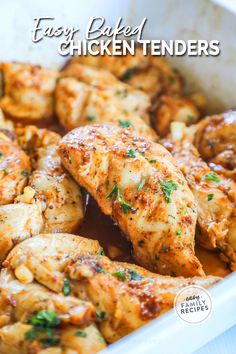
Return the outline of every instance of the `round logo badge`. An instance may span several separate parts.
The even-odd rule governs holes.
[[[175,298],[174,305],[175,311],[180,319],[190,324],[197,324],[202,322],[206,320],[210,316],[212,309],[212,300],[210,295],[208,291],[203,288],[199,286],[189,286],[185,288],[178,292]]]

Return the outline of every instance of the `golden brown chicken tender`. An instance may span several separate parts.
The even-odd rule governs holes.
[[[20,266],[25,266],[35,279],[40,283],[45,285],[50,289],[62,293],[64,284],[60,281],[66,278],[70,283],[71,295],[93,303],[96,309],[97,317],[96,321],[106,341],[113,342],[169,310],[173,307],[174,298],[177,292],[184,287],[193,284],[208,288],[221,279],[217,277],[195,277],[186,279],[182,277],[175,278],[154,274],[140,267],[130,264],[111,261],[101,253],[101,249],[96,241],[83,238],[79,236],[54,234],[55,235],[40,235],[25,241],[13,249],[3,265],[17,274],[16,269]]]
[[[29,158],[20,147],[5,134],[0,131],[0,205],[8,204],[13,202],[15,197],[21,193],[23,189],[27,182],[28,177],[30,173],[30,162]]]
[[[65,136],[60,142],[60,155],[65,166],[79,183],[91,193],[104,213],[110,216],[115,220],[132,244],[136,259],[147,268],[163,274],[172,274],[190,276],[204,274],[200,263],[194,254],[194,239],[197,214],[194,198],[174,160],[168,152],[162,146],[134,135],[115,126],[103,126],[95,125],[76,129]]]
[[[0,67],[3,75],[4,83],[4,94],[0,101],[0,106],[7,115],[15,119],[32,121],[51,118],[53,113],[53,94],[58,76],[58,72],[50,69],[42,68],[39,66],[32,66],[28,64],[14,63],[3,63]]]
[[[227,177],[230,177],[236,180],[236,111],[230,111],[219,115],[215,115],[201,120],[197,126],[194,142],[199,152],[203,159],[209,163],[211,168],[218,172],[223,174]]]
[[[211,249],[217,248],[221,250],[225,258],[230,264],[232,270],[235,269],[236,255],[236,186],[233,181],[217,174],[209,168],[209,167],[201,158],[198,152],[189,139],[184,137],[178,141],[167,139],[162,142],[166,148],[170,151],[175,158],[179,167],[180,167],[195,198],[197,204],[199,229],[198,238],[199,242],[205,247]]]

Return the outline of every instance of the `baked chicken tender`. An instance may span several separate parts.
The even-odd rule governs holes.
[[[201,158],[197,150],[188,138],[184,138],[178,141],[167,139],[162,142],[166,148],[170,151],[176,160],[179,167],[182,171],[193,194],[197,204],[198,216],[198,221],[199,231],[197,235],[198,239],[202,246],[208,249],[213,249],[218,248],[223,254],[225,260],[229,263],[232,270],[236,270],[236,185],[232,180],[216,174]]]
[[[236,111],[229,111],[219,115],[210,116],[202,120],[198,123],[197,128],[195,135],[194,143],[203,159],[209,163],[211,168],[227,177],[233,178],[236,182]]]
[[[62,139],[59,147],[61,159],[65,167],[73,176],[95,199],[103,212],[116,222],[129,240],[131,241],[136,259],[145,267],[156,272],[187,276],[204,275],[201,264],[194,254],[194,241],[197,213],[194,198],[182,174],[178,168],[175,161],[165,148],[160,145],[133,135],[130,131],[107,125],[101,126],[95,125],[76,129],[69,133]]]
[[[218,282],[220,278],[211,276],[190,278],[162,276],[148,271],[140,267],[131,264],[112,261],[102,254],[102,250],[97,241],[86,239],[79,236],[54,234],[55,235],[39,235],[18,245],[12,250],[4,264],[8,272],[13,272],[17,275],[16,268],[24,266],[32,274],[32,278],[51,289],[61,294],[63,287],[62,280],[66,278],[70,281],[71,291],[71,296],[76,296],[83,300],[92,302],[96,309],[97,317],[96,321],[101,332],[107,342],[111,343],[152,320],[172,308],[176,293],[185,286],[196,284],[207,288]]]
[[[16,63],[2,63],[0,66],[0,70],[2,71],[4,83],[4,92],[3,96],[0,100],[0,106],[5,113],[12,118],[19,120],[35,121],[38,120],[51,118],[53,114],[53,94],[59,73],[56,71],[38,66],[32,66],[28,64]]]
[[[79,126],[97,123],[101,124],[106,123],[113,124],[125,128],[130,127],[139,135],[157,141],[157,135],[151,127],[147,113],[149,102],[143,93],[132,89],[127,85],[119,83],[105,89],[101,80],[101,87],[91,84],[81,82],[71,77],[67,77],[59,80],[56,90],[56,113],[61,124],[68,130],[74,129]],[[94,83],[98,82],[94,78]]]
[[[81,224],[84,218],[84,209],[82,197],[79,187],[69,174],[63,169],[60,158],[57,151],[57,145],[60,139],[59,135],[46,129],[39,129],[34,126],[28,126],[16,129],[18,136],[18,140],[23,149],[28,153],[31,158],[31,162],[33,171],[29,179],[28,186],[33,189],[32,198],[32,203],[39,202],[41,206],[44,223],[42,232],[73,232]],[[18,199],[25,203],[25,193]]]
[[[4,133],[0,131],[0,205],[3,205],[11,203],[14,201],[15,197],[21,193],[27,182],[28,177],[30,173],[30,162],[29,158],[20,147],[17,143],[12,140],[7,136],[7,132]]]

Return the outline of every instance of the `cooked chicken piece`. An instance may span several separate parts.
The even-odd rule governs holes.
[[[0,69],[3,73],[4,85],[4,94],[0,101],[0,106],[7,115],[15,119],[32,121],[51,118],[53,113],[53,94],[58,76],[58,72],[50,69],[42,68],[39,66],[32,66],[28,64],[12,63],[2,63]]]
[[[219,278],[210,276],[201,278],[195,277],[186,279],[181,277],[175,278],[155,274],[143,269],[143,268],[126,263],[112,262],[106,256],[80,256],[76,262],[72,261],[67,268],[66,271],[72,281],[73,291],[77,294],[86,294],[85,298],[89,298],[95,305],[97,310],[97,315],[100,321],[99,327],[103,335],[107,342],[111,343],[119,339],[169,310],[173,308],[173,305],[176,294],[183,288],[190,285],[199,285],[207,288],[219,281]]]
[[[64,276],[62,275],[62,271],[67,263],[68,261],[68,257],[72,258],[76,255],[81,253],[86,254],[102,254],[102,249],[97,241],[91,240],[68,234],[61,234],[47,234],[39,235],[30,239],[26,240],[22,243],[16,246],[10,253],[4,263],[4,267],[9,267],[15,271],[19,266],[24,265],[33,275],[38,282],[57,292],[61,292],[64,285]],[[18,274],[15,272],[15,273],[18,278]]]
[[[185,123],[189,125],[196,123],[198,120],[200,115],[198,110],[195,106],[190,100],[186,98],[163,95],[160,99],[159,106],[155,113],[155,126],[157,131],[161,136],[165,136],[169,131],[170,127],[170,123],[173,121],[180,121]]]
[[[0,131],[0,205],[8,204],[12,202],[16,196],[20,194],[26,184],[28,176],[30,172],[30,162],[28,157],[21,148],[6,135]]]
[[[144,56],[141,48],[136,48],[135,57],[128,53],[125,55],[117,57],[118,56],[110,56],[106,54],[102,56],[101,55],[95,56],[89,55],[83,56],[76,56],[71,59],[66,67],[66,69],[71,65],[77,63],[87,65],[92,67],[101,68],[105,69],[109,71],[114,75],[119,78],[121,78],[125,75],[127,75],[127,71],[135,70],[139,70],[146,69],[150,64],[150,56]]]
[[[57,315],[61,323],[82,326],[84,326],[92,323],[95,317],[95,310],[93,306],[90,302],[82,301],[74,297],[61,294],[56,294],[39,284],[33,281],[33,277],[28,277],[28,281],[24,280],[24,282],[17,280],[12,272],[2,269],[0,276],[0,326],[12,323],[18,321],[27,323],[36,312],[43,311],[54,311]],[[66,295],[70,295],[70,287],[64,286],[63,291]],[[20,270],[16,268],[15,272],[17,275]],[[21,269],[21,273],[23,273],[23,269]]]
[[[95,199],[102,210],[106,215],[111,216],[132,243],[136,259],[143,265],[149,269],[164,274],[172,274],[190,276],[204,274],[200,263],[194,254],[194,245],[195,227],[197,215],[195,201],[182,174],[170,154],[162,146],[134,135],[115,126],[102,126],[97,125],[76,129],[65,136],[60,143],[60,154],[64,165],[74,177]]]
[[[17,323],[3,327],[0,331],[0,350],[1,354],[46,354],[94,354],[99,352],[106,347],[106,343],[100,333],[94,325],[91,325],[82,329],[76,327],[68,326],[61,328],[56,326],[51,329],[49,326],[49,331],[53,332],[53,336],[38,334],[39,339],[31,339],[29,338],[32,333],[35,334],[34,326],[17,322]],[[26,340],[25,337],[29,339]]]
[[[231,269],[235,269],[236,265],[236,186],[233,181],[217,174],[211,170],[205,162],[201,158],[197,150],[189,140],[190,139],[184,137],[178,141],[169,139],[163,141],[164,146],[172,153],[184,175],[197,203],[198,217],[198,223],[200,231],[198,237],[200,243],[207,248],[217,248],[221,250],[231,265]]]
[[[155,99],[160,92],[180,95],[183,91],[183,79],[177,71],[172,70],[168,63],[163,58],[150,56],[150,52],[147,56],[143,55],[141,48],[136,48],[135,57],[129,54],[122,56],[109,56],[105,54],[104,56],[92,56],[88,55],[84,56],[78,56],[71,59],[66,67],[62,72],[70,70],[73,65],[79,63],[93,67],[105,69],[109,71],[118,78],[124,81],[137,89],[141,89],[148,94],[150,98]]]
[[[219,115],[212,116],[204,119],[199,122],[195,136],[195,140],[194,142],[200,154],[203,159],[210,163],[210,167],[216,171],[223,174],[227,177],[230,177],[236,180],[236,111],[230,111]]]
[[[84,210],[81,192],[79,187],[75,182],[62,167],[60,158],[57,151],[57,144],[60,138],[58,134],[45,129],[39,129],[34,126],[26,126],[28,127],[16,129],[19,139],[20,144],[31,157],[32,165],[34,170],[29,180],[29,186],[34,189],[35,193],[32,202],[36,200],[41,204],[43,214],[44,224],[42,232],[70,232],[75,231],[78,226],[82,223],[84,216]],[[19,200],[25,202],[25,197],[23,194]]]
[[[43,225],[43,221],[41,213],[41,207],[37,204],[32,205],[24,203],[18,203],[16,204],[12,204],[0,206],[0,262],[4,260],[9,251],[18,243],[29,237],[37,235],[41,230]]]
[[[101,249],[96,241],[83,238],[79,236],[53,234],[55,235],[40,235],[25,241],[13,249],[3,265],[8,268],[8,272],[12,270],[17,275],[16,269],[20,266],[28,270],[37,281],[45,285],[52,290],[59,292],[63,291],[62,279],[67,279],[70,285],[71,295],[86,301],[91,301],[96,308],[98,325],[103,335],[108,342],[112,342],[127,334],[172,308],[175,295],[183,287],[194,284],[207,288],[215,284],[220,278],[211,276],[200,278],[196,277],[187,279],[182,277],[176,278],[154,274],[140,267],[131,264],[115,262],[102,255]]]
[[[140,114],[139,104],[140,100],[139,98],[129,94],[127,90],[119,91],[115,94],[112,90],[102,90],[92,86],[80,82],[73,78],[64,78],[59,81],[56,90],[56,109],[57,115],[62,125],[68,130],[72,129],[79,126],[97,123],[107,123],[117,125],[125,129],[128,127],[132,128],[137,134],[156,141],[157,139],[157,135],[151,127],[145,120],[145,113]]]

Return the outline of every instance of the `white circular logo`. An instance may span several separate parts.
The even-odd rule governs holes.
[[[178,292],[175,298],[174,305],[175,310],[180,319],[190,324],[197,324],[206,320],[210,316],[212,309],[212,300],[210,295],[208,291],[203,288],[199,286],[189,286],[185,288]]]

